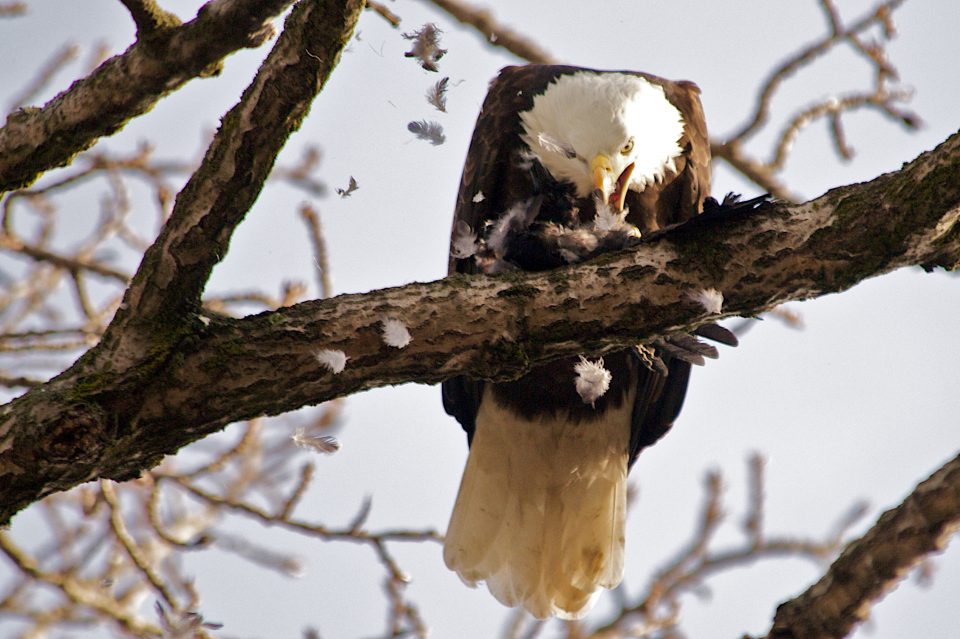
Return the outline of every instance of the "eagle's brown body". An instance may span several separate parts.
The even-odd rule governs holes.
[[[445,544],[445,559],[468,583],[485,579],[495,596],[508,605],[522,604],[535,615],[580,616],[599,587],[613,588],[621,580],[626,474],[642,448],[655,442],[672,426],[685,396],[691,364],[658,349],[656,365],[642,362],[633,348],[604,356],[604,366],[612,375],[608,391],[588,404],[573,384],[576,358],[566,358],[535,368],[515,382],[489,383],[458,376],[443,383],[443,406],[465,428],[472,448]],[[531,138],[519,114],[533,109],[535,99],[565,75],[608,73],[563,66],[506,67],[492,83],[475,128],[458,193],[455,223],[476,233],[482,242],[506,213],[524,207],[506,234],[501,227],[495,258],[501,269],[545,270],[624,245],[621,235],[597,233],[583,249],[560,244],[591,224],[598,207],[596,198],[580,194],[571,184],[555,179],[522,137]],[[676,144],[679,150],[656,179],[651,178],[642,190],[627,190],[622,196],[627,212],[626,221],[645,234],[699,215],[710,190],[710,151],[698,88],[690,82],[673,82],[650,75],[631,72],[611,72],[641,78],[678,111],[683,126]],[[471,273],[487,270],[482,255],[450,259],[450,272]],[[635,144],[644,145],[644,136],[638,134]]]

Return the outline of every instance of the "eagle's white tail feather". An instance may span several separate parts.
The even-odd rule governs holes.
[[[587,612],[600,588],[614,588],[622,578],[626,495],[627,454],[632,398],[597,419],[571,423],[561,415],[527,421],[493,403],[487,395],[481,405],[472,446],[445,540],[444,562],[472,586],[482,579],[496,598],[507,606],[522,605],[538,619],[551,615],[576,619]]]

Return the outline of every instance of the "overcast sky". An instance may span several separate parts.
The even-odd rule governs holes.
[[[960,279],[910,269],[865,282],[846,293],[789,306],[802,314],[806,328],[798,332],[773,319],[757,324],[736,348],[694,373],[686,406],[672,434],[641,457],[631,476],[641,495],[629,519],[625,584],[632,593],[683,544],[698,516],[705,470],[720,469],[727,480],[730,525],[720,540],[735,543],[744,500],[746,457],[755,450],[768,457],[767,524],[771,533],[822,536],[856,500],[867,499],[872,508],[860,531],[960,449],[958,376],[960,372]],[[300,131],[285,150],[280,163],[294,163],[306,143],[323,147],[322,175],[332,196],[313,201],[323,217],[336,293],[357,292],[443,277],[454,199],[468,142],[487,84],[501,66],[519,62],[423,2],[389,2],[408,32],[431,20],[445,32],[439,76],[402,57],[409,43],[377,16],[367,11],[348,50]],[[665,2],[489,2],[498,19],[535,38],[560,60],[585,66],[641,70],[699,83],[711,132],[720,139],[748,116],[758,84],[781,58],[825,32],[826,23],[814,0],[705,0]],[[466,454],[466,441],[456,422],[442,411],[439,387],[408,385],[362,393],[347,400],[341,452],[319,462],[317,477],[299,515],[336,525],[349,521],[366,494],[374,498],[369,527],[446,527]],[[326,638],[375,636],[383,632],[382,570],[367,548],[304,539],[240,522],[237,530],[305,557],[307,576],[293,581],[210,552],[190,555],[187,566],[196,576],[206,618],[224,623],[224,636],[293,637],[310,624]],[[894,15],[900,33],[887,49],[926,126],[912,133],[871,111],[846,117],[847,137],[857,154],[850,164],[836,159],[822,122],[800,136],[783,177],[794,191],[806,197],[892,171],[958,129],[960,12],[953,0],[912,0]],[[31,0],[27,17],[0,21],[0,104],[32,77],[40,62],[67,40],[89,49],[101,39],[120,53],[134,38],[130,18],[117,0]],[[215,272],[208,292],[279,288],[286,279],[312,282],[312,256],[295,209],[306,198],[300,190],[270,185],[235,235],[229,255]],[[193,82],[103,145],[118,151],[150,139],[161,158],[193,158],[248,82],[268,47],[231,56],[221,77]],[[808,586],[821,569],[800,561],[781,561],[731,572],[709,582],[711,597],[686,599],[682,625],[691,637],[730,637],[766,631],[777,604]],[[491,637],[501,628],[507,612],[484,589],[470,590],[444,568],[438,544],[394,545],[399,562],[412,576],[411,594],[436,637]],[[955,637],[960,624],[960,545],[937,558],[933,588],[921,589],[908,581],[876,608],[875,623],[856,635],[875,639]],[[763,157],[787,114],[798,106],[833,93],[870,87],[871,69],[844,46],[785,84],[774,105],[773,127],[750,147]],[[447,143],[436,147],[413,138],[405,124],[425,117],[442,123]],[[437,113],[423,98],[429,85],[449,75],[448,114]],[[718,166],[714,192],[759,190]],[[839,0],[842,15],[850,23],[875,3]],[[188,20],[200,2],[162,2]],[[361,188],[345,200],[331,193],[355,176]],[[79,64],[58,77],[47,98],[81,73]],[[30,536],[30,517],[20,517],[12,529],[16,536]],[[603,599],[594,619],[603,619]]]

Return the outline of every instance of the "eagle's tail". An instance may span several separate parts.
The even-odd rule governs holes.
[[[445,541],[444,556],[446,564],[472,586],[483,579],[496,599],[508,606],[522,605],[538,619],[553,615],[564,618],[579,618],[586,613],[601,588],[615,588],[622,579],[630,408],[632,401],[606,411],[596,419],[572,422],[558,416],[526,421],[488,401],[483,402],[477,418],[477,427]]]

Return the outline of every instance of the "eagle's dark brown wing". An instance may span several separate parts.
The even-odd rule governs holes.
[[[526,148],[521,139],[522,127],[518,114],[532,107],[534,97],[544,91],[549,83],[559,75],[575,68],[556,65],[506,66],[491,83],[477,120],[465,162],[457,198],[452,234],[456,234],[458,222],[466,223],[472,233],[481,234],[485,224],[492,223],[514,204],[532,197],[536,188],[535,179],[529,171],[520,168],[525,159],[520,154]],[[460,375],[441,383],[444,409],[460,422],[471,442],[484,383]],[[478,269],[473,258],[458,259],[450,255],[448,273],[476,273]]]
[[[641,193],[629,192],[624,200],[630,210],[629,218],[644,234],[687,221],[702,212],[704,200],[710,195],[711,157],[705,118],[699,97],[700,89],[691,82],[675,82],[658,79],[668,99],[681,113],[684,123],[684,133],[679,143],[683,151],[675,161],[676,172],[666,176],[663,182]],[[692,363],[678,358],[661,348],[653,348],[653,354],[663,366],[657,370],[641,367],[634,405],[630,447],[630,463],[634,463],[642,449],[653,444],[669,431],[680,412],[686,394]]]

